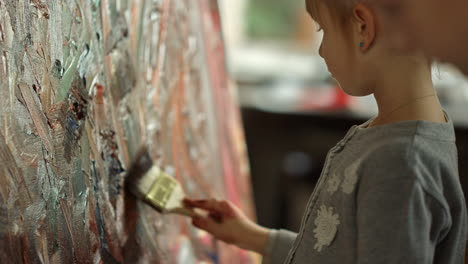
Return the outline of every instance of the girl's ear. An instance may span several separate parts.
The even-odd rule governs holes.
[[[375,13],[365,4],[359,3],[353,8],[353,12],[352,16],[353,18],[355,31],[357,36],[357,41],[360,42],[355,44],[359,46],[361,51],[365,52],[369,50],[375,42],[377,29]]]

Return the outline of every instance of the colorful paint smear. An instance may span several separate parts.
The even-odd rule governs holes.
[[[232,200],[254,218],[243,134],[233,87],[226,74],[223,44],[216,0],[138,0],[134,1],[112,0],[67,0],[55,1],[33,0],[0,0],[0,162],[0,263],[23,263],[215,263],[242,264],[257,263],[253,255],[216,241],[209,235],[192,227],[189,220],[178,216],[163,216],[130,195],[123,185],[125,172],[142,145],[148,145],[154,161],[181,181],[187,194],[193,198],[213,197]]]

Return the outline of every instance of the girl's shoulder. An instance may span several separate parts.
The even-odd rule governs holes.
[[[386,126],[378,127],[363,130],[357,145],[360,150],[359,155],[353,163],[357,164],[361,191],[370,190],[382,185],[394,186],[396,193],[402,184],[418,184],[428,193],[437,198],[443,200],[444,190],[450,189],[458,196],[463,196],[458,171],[458,160],[453,125],[449,123],[434,123],[422,121],[406,121]]]

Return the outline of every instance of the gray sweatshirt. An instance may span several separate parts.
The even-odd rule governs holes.
[[[272,231],[268,243],[264,263],[281,264],[371,263],[452,264],[462,264],[468,235],[468,224],[466,203],[459,179],[457,154],[453,125],[451,121],[445,124],[422,121],[408,121],[375,127],[367,128],[368,122],[360,126],[353,126],[342,141],[329,151],[321,176],[306,208],[299,234],[283,230]]]

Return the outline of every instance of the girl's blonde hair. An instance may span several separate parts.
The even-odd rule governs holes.
[[[324,7],[330,12],[331,16],[335,18],[338,26],[342,27],[348,24],[350,17],[351,19],[353,5],[361,1],[357,0],[306,0],[306,6],[308,11],[315,21],[316,21],[320,24],[322,20],[321,13],[324,11],[322,7]]]

